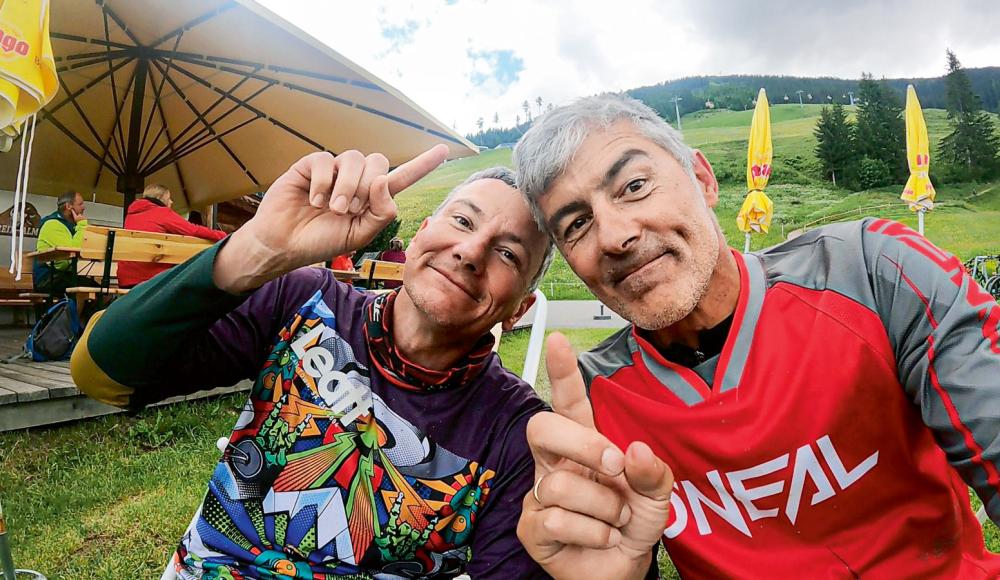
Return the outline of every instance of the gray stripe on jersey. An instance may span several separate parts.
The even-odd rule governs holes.
[[[672,369],[660,363],[644,349],[640,348],[631,333],[628,336],[628,345],[631,352],[640,352],[643,362],[646,367],[661,384],[689,406],[697,404],[704,400],[695,388],[685,380],[682,376]]]
[[[731,353],[720,388],[720,392],[725,392],[738,386],[744,370],[764,299],[764,294],[766,290],[763,269],[759,258],[753,255],[741,255],[746,265],[749,279],[749,295],[738,333],[734,341]]]

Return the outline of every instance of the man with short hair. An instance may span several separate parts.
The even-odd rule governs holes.
[[[227,235],[223,232],[188,222],[172,210],[173,201],[171,191],[161,184],[152,184],[145,187],[141,197],[129,205],[123,227],[129,230],[190,236],[212,241],[219,241]],[[173,265],[147,262],[135,262],[123,261],[118,264],[119,285],[124,288],[130,288],[162,272],[170,269]]]
[[[88,222],[84,216],[85,206],[82,194],[75,191],[66,191],[57,198],[56,211],[42,218],[36,246],[38,251],[59,247],[81,247],[82,238]],[[69,286],[73,285],[76,278],[75,273],[71,271],[73,261],[61,260],[49,263],[35,258],[33,264],[33,284],[35,291],[62,295]]]
[[[505,168],[473,174],[422,224],[410,243],[402,290],[384,294],[362,293],[336,280],[328,269],[302,267],[365,246],[397,213],[392,197],[442,162],[448,149],[440,145],[390,173],[384,155],[316,153],[303,158],[270,187],[253,219],[221,243],[130,292],[94,318],[71,359],[74,380],[84,392],[107,403],[134,408],[168,397],[253,377],[253,389],[213,475],[201,509],[178,547],[173,563],[179,578],[454,577],[466,569],[474,577],[538,577],[544,575],[516,540],[516,524],[521,498],[532,485],[531,458],[525,439],[525,425],[544,405],[528,385],[501,367],[489,330],[499,322],[507,329],[533,304],[533,290],[551,258],[552,246]]]
[[[627,97],[608,95],[584,99],[540,118],[513,152],[522,187],[570,265],[599,299],[633,323],[575,361],[565,337],[550,337],[547,359],[556,413],[539,413],[527,427],[536,460],[536,484],[525,498],[519,533],[528,551],[555,577],[640,578],[654,566],[656,541],[661,538],[682,577],[992,577],[1000,574],[1000,558],[985,549],[982,529],[970,508],[967,485],[974,488],[994,522],[1000,521],[1000,338],[1000,306],[965,273],[960,262],[901,224],[879,219],[830,225],[759,253],[742,254],[728,247],[713,210],[719,188],[708,160],[646,106]]]

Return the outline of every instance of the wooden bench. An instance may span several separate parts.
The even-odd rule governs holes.
[[[35,306],[45,302],[47,295],[33,292],[33,259],[25,255],[22,260],[22,273],[21,280],[15,280],[15,274],[9,273],[9,267],[0,267],[0,306],[13,308],[15,315],[14,322],[19,324],[21,314],[25,315],[24,323],[30,323],[30,313],[35,310]]]
[[[80,310],[88,300],[102,300],[106,297],[126,295],[129,290],[119,288],[111,282],[117,277],[117,263],[123,261],[145,262],[176,265],[182,263],[202,251],[212,246],[213,242],[187,236],[129,230],[96,226],[88,226],[84,232],[78,258],[100,265],[99,271],[86,273],[102,282],[99,287],[83,286],[67,288],[67,295],[73,295]]]
[[[369,289],[374,281],[403,281],[404,264],[393,262],[367,259],[362,261],[358,269],[357,280],[367,282]]]

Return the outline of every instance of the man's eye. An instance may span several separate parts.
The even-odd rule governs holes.
[[[569,238],[576,232],[581,229],[586,225],[587,221],[586,217],[580,216],[570,222],[565,231],[564,236],[565,238]]]
[[[626,189],[628,193],[635,193],[639,191],[645,186],[646,180],[644,179],[637,179],[632,181],[627,184]]]
[[[508,260],[512,262],[517,262],[517,256],[512,251],[505,249],[501,249],[500,252],[503,257]]]
[[[471,226],[471,222],[466,218],[465,217],[460,215],[455,215],[457,216],[454,216],[455,221],[460,225],[464,227],[469,227]]]

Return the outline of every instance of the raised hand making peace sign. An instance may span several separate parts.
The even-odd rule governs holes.
[[[564,335],[554,333],[548,338],[546,362],[552,389],[552,405],[555,412],[535,414],[527,426],[527,437],[535,462],[535,487],[526,495],[517,533],[530,555],[554,578],[643,578],[651,565],[652,547],[659,541],[667,522],[673,476],[668,466],[656,457],[644,442],[632,442],[624,453],[596,430],[592,410],[573,351]]]
[[[319,152],[303,157],[271,185],[253,218],[233,234],[217,256],[214,268],[214,280],[218,287],[233,293],[245,292],[296,268],[328,260],[333,256],[363,247],[396,216],[395,195],[420,179],[443,162],[449,152],[446,146],[438,145],[390,172],[388,159],[377,153],[365,156],[356,151],[347,151],[335,157],[331,153]]]

